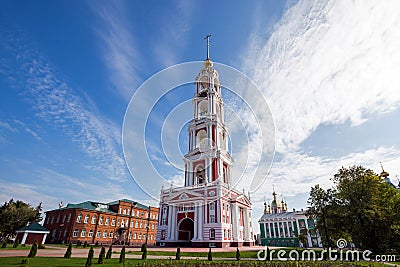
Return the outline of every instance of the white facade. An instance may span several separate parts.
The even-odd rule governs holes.
[[[221,86],[218,73],[213,67],[212,61],[208,58],[195,80],[195,94],[193,98],[193,118],[188,126],[189,144],[189,150],[184,159],[185,171],[184,186],[179,188],[162,189],[160,197],[160,214],[157,235],[157,244],[163,246],[187,245],[198,246],[237,246],[254,244],[251,214],[252,207],[249,197],[230,187],[230,174],[233,161],[228,151],[228,131],[224,123],[224,106],[221,94]]]

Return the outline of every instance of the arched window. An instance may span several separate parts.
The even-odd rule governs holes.
[[[204,100],[200,102],[198,106],[198,113],[200,117],[205,116],[208,114],[208,101]]]
[[[81,237],[85,237],[86,235],[86,229],[83,229],[81,232]]]
[[[92,219],[91,223],[94,224],[96,224],[97,218],[95,214],[92,218]]]
[[[99,221],[99,225],[102,225],[104,220],[104,217],[102,216],[100,216]]]
[[[127,215],[126,214],[126,208],[123,209],[123,214]]]
[[[203,167],[201,166],[200,166],[196,168],[196,182],[199,184],[205,183],[206,182],[205,175],[205,171]]]
[[[67,222],[70,222],[71,217],[71,213],[67,215],[69,216],[68,217]]]
[[[206,136],[207,138],[207,134],[206,130],[202,129],[203,130],[199,130],[196,135],[196,147],[200,148],[204,148],[206,145],[206,140],[207,142]]]
[[[81,223],[82,221],[82,214],[79,214],[77,217],[77,223]]]
[[[73,233],[73,237],[77,237],[79,232],[78,228],[77,230],[76,228]]]
[[[91,215],[86,215],[84,221],[84,223],[88,223],[90,216]]]
[[[105,225],[107,225],[108,226],[110,222],[110,218],[108,216],[106,219]]]

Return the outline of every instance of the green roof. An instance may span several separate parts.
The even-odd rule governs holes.
[[[33,223],[27,226],[21,228],[17,230],[17,232],[20,231],[38,231],[49,232],[49,230],[38,223],[36,222],[34,223]]]
[[[118,212],[111,209],[110,210],[110,206],[115,205],[117,205],[121,202],[119,201],[131,203],[134,207],[136,207],[144,209],[148,209],[149,207],[138,202],[132,200],[126,199],[120,199],[122,200],[118,200],[107,203],[95,202],[91,201],[87,201],[80,203],[74,204],[68,203],[67,206],[62,208],[63,209],[81,209],[97,211],[101,211],[111,213],[116,213]]]

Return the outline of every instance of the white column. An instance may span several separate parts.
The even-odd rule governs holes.
[[[216,214],[217,212],[216,217],[216,222],[219,223],[221,222],[221,218],[220,220],[221,214],[220,215],[221,211],[220,204],[220,200],[219,198],[216,202]]]
[[[193,185],[193,164],[191,161],[189,164],[189,170],[188,177],[189,181],[188,185],[191,186]]]
[[[291,235],[291,234],[288,222],[286,223],[288,236],[289,238]]]
[[[26,233],[25,231],[22,239],[21,244],[25,244],[26,239],[28,235],[27,231]]]
[[[174,204],[171,208],[172,212],[171,219],[172,217],[171,224],[171,239],[174,240],[175,240],[176,224],[176,207]]]
[[[193,240],[197,240],[198,232],[198,226],[199,222],[198,219],[198,207],[197,203],[195,203],[194,210],[194,235]]]
[[[248,226],[247,209],[245,208],[243,208],[243,240],[248,240]]]
[[[199,225],[199,230],[198,239],[201,240],[203,239],[203,228],[204,222],[203,224],[204,220],[204,204],[200,204],[199,209],[199,219],[198,217]]]
[[[168,230],[167,239],[171,239],[172,223],[172,218],[171,218],[172,216],[171,205],[168,205],[168,223],[167,228]]]
[[[45,241],[47,237],[47,233],[45,234],[44,235],[41,243],[42,245],[45,244]]]
[[[238,229],[239,224],[238,217],[238,208],[236,204],[233,204],[231,210],[232,208],[232,239],[235,241],[239,240],[238,239],[239,232]]]
[[[309,230],[308,222],[306,218],[305,220],[307,233],[308,244],[311,248],[312,247],[312,243],[311,236],[308,230]]]

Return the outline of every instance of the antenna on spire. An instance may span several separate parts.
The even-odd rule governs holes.
[[[384,172],[384,168],[383,167],[382,162],[380,162],[380,165],[382,169],[382,172]]]
[[[209,38],[213,35],[209,34],[203,38],[207,40],[207,46],[206,44],[207,52],[207,56],[206,60],[210,58],[209,55],[209,49],[210,45]]]

